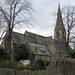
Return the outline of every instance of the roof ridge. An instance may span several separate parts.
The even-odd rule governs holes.
[[[23,34],[18,32],[12,31],[12,33],[16,33],[21,35],[25,35]]]
[[[28,33],[36,35],[41,37],[48,38],[50,38],[42,35],[40,35],[36,33],[31,32],[26,30],[25,32],[29,32]],[[51,37],[51,36],[50,35],[50,37]]]

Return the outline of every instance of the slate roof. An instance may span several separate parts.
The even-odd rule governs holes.
[[[35,39],[37,35],[42,38],[47,38],[44,36],[42,36],[31,32],[27,31],[26,32],[28,33],[28,37],[33,38]]]
[[[12,34],[12,36],[13,42],[17,44],[17,43],[21,43],[23,39],[28,40],[28,41],[32,43],[39,44],[36,39],[37,36],[39,36],[41,41],[42,42],[40,43],[45,45],[47,40],[48,43],[50,37],[46,37],[36,34],[32,33],[27,31],[28,35],[27,37],[25,34],[18,33],[13,31]],[[25,38],[23,38],[23,37],[24,37]]]
[[[50,41],[46,39],[49,39],[51,37],[46,37],[33,33],[26,31],[28,35],[29,36],[24,35],[25,39],[32,43],[41,44],[39,43],[37,42],[36,37],[39,36],[41,41],[42,42],[40,43],[45,45],[46,43],[46,41]]]
[[[15,44],[21,43],[22,41],[22,36],[25,35],[20,33],[14,32],[12,32],[12,39]]]
[[[54,40],[54,44],[57,51],[57,52],[62,53],[68,53],[67,49],[65,44],[60,42],[56,40]]]
[[[24,36],[25,39],[32,43],[37,43],[36,39]]]
[[[28,42],[41,45],[46,45],[44,46],[48,47],[46,46],[49,41],[51,40],[51,37],[45,37],[43,36],[37,35],[40,36],[42,39],[41,38],[42,42],[43,43],[39,44],[36,39],[37,34],[32,33],[28,32],[28,37],[25,35],[20,33],[14,32],[12,32],[12,38],[14,43],[19,44],[17,43],[22,43],[22,41],[23,39],[28,40]],[[67,48],[66,50],[66,45],[65,44],[60,42],[56,40],[54,40],[54,45],[57,51],[57,52],[62,53],[68,53]],[[44,40],[46,43],[46,44],[44,44]],[[22,38],[23,36],[24,38]]]

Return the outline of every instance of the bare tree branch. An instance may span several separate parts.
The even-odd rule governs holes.
[[[67,39],[66,43],[68,46],[68,44],[73,42],[74,40],[71,39],[75,39],[75,37],[72,35],[75,35],[74,33],[75,33],[73,30],[74,30],[75,26],[75,7],[73,6],[66,6],[68,7],[64,7],[62,11],[63,15],[63,20],[65,25],[66,31],[67,35],[66,33],[67,37],[66,35]]]
[[[28,0],[6,0],[2,1],[5,2],[0,5],[0,13],[2,14],[3,18],[2,19],[4,22],[4,24],[3,24],[6,28],[7,26],[8,34],[8,39],[7,37],[9,44],[9,49],[8,50],[10,55],[11,53],[10,58],[11,58],[12,53],[11,44],[11,40],[12,36],[10,35],[12,35],[12,31],[15,26],[15,25],[19,25],[23,23],[29,24],[28,23],[30,24],[29,20],[30,22],[32,17],[31,15],[32,7],[31,6],[31,2]],[[6,29],[2,34],[1,36],[5,33]],[[0,2],[1,3],[1,0]],[[3,5],[2,6],[2,4],[3,4]],[[20,19],[19,20],[19,18],[20,18]],[[2,27],[3,27],[4,26],[2,26]]]

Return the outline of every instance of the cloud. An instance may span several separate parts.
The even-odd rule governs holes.
[[[33,6],[34,10],[35,8],[35,13],[33,13],[33,17],[35,17],[36,22],[37,20],[37,24],[38,25],[34,24],[34,27],[28,26],[30,27],[24,26],[26,27],[22,26],[24,27],[20,27],[20,30],[23,34],[25,31],[26,30],[27,30],[31,32],[46,36],[49,36],[54,35],[54,29],[56,21],[56,16],[53,16],[54,11],[56,13],[58,9],[58,4],[60,3],[61,8],[62,8],[67,5],[75,5],[75,1],[73,0],[32,0]],[[17,29],[16,31],[18,31]]]
[[[24,35],[25,31],[26,30],[30,32],[44,36],[47,36],[45,37],[49,36],[53,36],[53,32],[54,34],[53,29],[48,28],[50,29],[43,29],[38,26],[34,27],[26,28],[22,29],[24,28],[17,30],[19,29],[15,29],[15,27],[13,31],[20,32],[18,33],[23,33]]]

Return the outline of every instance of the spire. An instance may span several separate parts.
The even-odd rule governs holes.
[[[60,20],[60,18],[62,22],[62,17],[62,16],[60,8],[60,4],[59,3],[58,8],[57,19],[58,20]]]
[[[56,25],[55,29],[62,29],[63,28],[64,30],[64,23],[63,25],[62,15],[60,7],[60,3],[58,6],[58,10],[57,17]]]
[[[60,8],[60,4],[59,3],[58,8],[57,19],[55,28],[54,33],[54,39],[64,43],[66,42],[66,31],[63,23],[61,10]]]
[[[58,11],[60,11],[61,13],[60,8],[60,3],[58,6]]]

